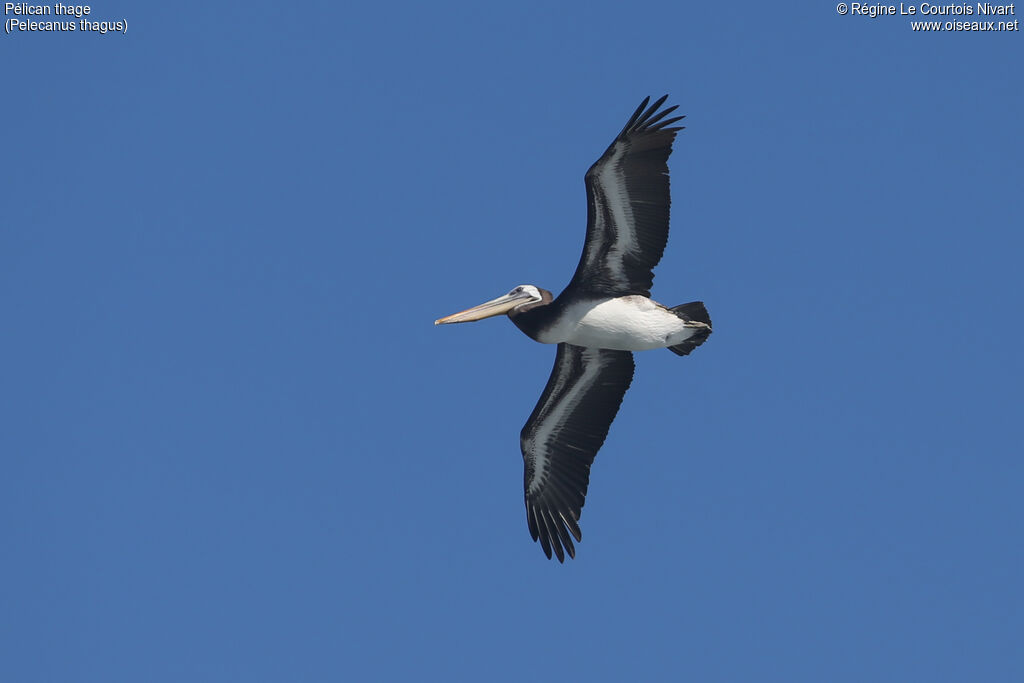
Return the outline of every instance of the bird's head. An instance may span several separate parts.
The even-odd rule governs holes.
[[[435,321],[435,325],[468,322],[480,320],[490,317],[505,314],[513,315],[539,305],[550,303],[552,299],[551,293],[532,285],[527,284],[517,286],[504,295],[471,308],[442,318]]]

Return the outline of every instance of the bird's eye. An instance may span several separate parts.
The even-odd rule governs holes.
[[[522,287],[518,287],[516,288],[509,293],[512,294],[518,294],[522,292],[523,290],[523,288]]]

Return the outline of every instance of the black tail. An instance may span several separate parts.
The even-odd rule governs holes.
[[[668,347],[669,350],[681,356],[687,355],[708,338],[712,331],[710,317],[703,303],[698,301],[684,304],[668,309],[685,321],[694,323],[695,333],[682,343]]]

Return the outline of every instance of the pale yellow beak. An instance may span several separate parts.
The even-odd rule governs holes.
[[[530,294],[526,292],[516,292],[507,294],[469,309],[444,317],[435,321],[436,325],[476,321],[506,313],[522,303],[531,300]]]

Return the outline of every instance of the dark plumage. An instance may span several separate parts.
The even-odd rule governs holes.
[[[564,343],[558,345],[554,367],[541,397],[521,433],[521,445],[525,466],[524,483],[528,525],[533,540],[538,540],[549,559],[553,550],[560,561],[564,561],[563,547],[574,558],[575,550],[568,533],[580,541],[582,536],[578,523],[588,487],[591,464],[603,443],[633,377],[634,365],[632,352],[587,348]]]

